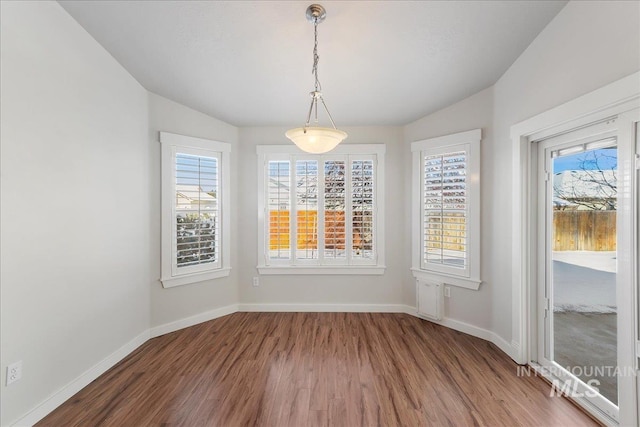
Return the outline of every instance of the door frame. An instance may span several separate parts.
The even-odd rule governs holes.
[[[640,71],[517,124],[511,126],[512,154],[512,195],[513,199],[512,212],[512,347],[518,363],[527,364],[534,362],[537,355],[537,326],[535,321],[539,255],[537,239],[538,231],[537,192],[537,145],[532,142],[598,122],[617,116],[618,147],[620,152],[626,150],[635,151],[635,141],[632,141],[635,130],[635,122],[640,121]],[[637,298],[637,273],[628,268],[627,271],[618,271],[618,280],[628,280],[634,284],[626,293],[618,291],[618,365],[637,367],[636,345],[638,333]],[[635,182],[632,178],[636,173],[634,161],[618,165],[621,184],[619,191],[624,208],[619,210],[618,223],[626,221],[632,225],[637,214]],[[628,376],[619,381],[619,425],[638,425],[638,385],[636,377]],[[637,230],[633,233],[624,233],[618,244],[618,252],[637,259]],[[616,422],[605,414],[591,411],[594,415],[607,424]],[[589,407],[588,402],[575,399],[585,407]]]

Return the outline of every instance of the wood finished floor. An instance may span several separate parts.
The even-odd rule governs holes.
[[[549,396],[550,386],[538,377],[517,377],[517,365],[491,343],[404,314],[308,313],[237,313],[150,340],[42,420],[37,426],[350,426],[370,425],[393,426],[580,426],[597,424],[566,399]]]

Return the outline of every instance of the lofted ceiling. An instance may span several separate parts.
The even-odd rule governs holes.
[[[312,66],[313,26],[305,18],[305,10],[311,1],[84,1],[59,1],[62,6],[148,90],[237,126],[299,126],[305,121],[310,99],[308,94],[313,88]],[[565,1],[326,1],[320,2],[327,9],[327,18],[319,27],[319,74],[325,100],[338,126],[359,125],[403,125],[467,97],[495,83],[564,5]]]

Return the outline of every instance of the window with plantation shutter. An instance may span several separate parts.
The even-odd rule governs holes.
[[[345,166],[345,160],[328,160],[324,162],[324,229],[324,255],[326,260],[342,260],[346,259],[346,224],[345,220],[346,204],[346,192],[345,185],[346,181]]]
[[[260,233],[258,270],[262,274],[382,274],[384,270],[383,202],[384,144],[352,145],[345,144],[326,154],[320,155],[309,155],[292,146],[258,146],[260,186],[259,206],[259,221]]]
[[[271,233],[269,243],[269,257],[273,259],[278,259],[289,260],[291,256],[290,243],[290,210],[291,206],[290,195],[290,161],[270,161],[268,164],[268,190],[267,199],[269,215],[269,229]]]
[[[435,263],[460,268],[465,268],[467,264],[467,254],[466,235],[468,211],[466,200],[466,151],[457,151],[424,156],[423,161],[424,166],[423,223],[424,242],[423,263]]]
[[[229,144],[161,132],[162,154],[162,281],[164,287],[177,286],[227,276],[230,270],[229,249],[229,214]]]
[[[480,285],[479,272],[479,226],[480,222],[479,199],[479,150],[481,131],[477,130],[412,143],[413,157],[413,272],[417,278],[440,281],[446,279],[446,283],[476,289]]]
[[[219,265],[220,256],[219,251],[219,205],[218,200],[219,190],[218,186],[219,180],[218,172],[219,154],[213,153],[206,156],[182,153],[177,152],[175,158],[175,204],[176,216],[176,270],[206,264]]]
[[[296,228],[295,237],[295,249],[296,259],[301,260],[314,260],[318,259],[318,192],[318,160],[295,160],[295,209],[296,213],[295,224]]]
[[[352,257],[363,261],[372,259],[374,256],[373,244],[374,194],[374,185],[373,160],[354,160],[351,164],[351,191],[352,219],[351,223],[353,227],[351,233],[353,240],[352,253]]]

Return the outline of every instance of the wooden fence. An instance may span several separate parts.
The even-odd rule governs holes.
[[[554,234],[553,251],[612,251],[616,250],[616,211],[553,211],[553,218]]]
[[[269,223],[270,233],[269,246],[270,250],[288,249],[290,245],[290,211],[278,210],[271,210],[269,214]],[[317,220],[317,211],[307,210],[297,210],[297,249],[317,249]],[[324,248],[329,249],[345,249],[345,211],[331,211],[327,210],[324,217],[325,239]],[[367,237],[367,231],[371,226],[371,213],[363,212],[353,212],[352,236],[354,248],[362,248],[367,249],[371,244]]]
[[[435,216],[429,217],[426,229],[426,243],[427,249],[441,249],[462,252],[466,252],[467,236],[466,227],[467,219],[464,214],[449,214],[442,216]]]

